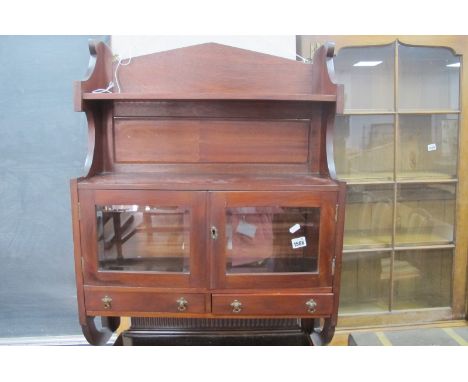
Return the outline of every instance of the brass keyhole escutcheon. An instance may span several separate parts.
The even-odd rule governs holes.
[[[100,300],[104,303],[103,304],[104,309],[111,309],[112,305],[112,298],[106,295]]]
[[[188,302],[183,296],[176,301],[177,303],[177,307],[178,311],[182,312],[186,311],[188,303]]]
[[[214,226],[212,226],[210,230],[211,236],[212,239],[215,240],[218,238],[218,231],[216,227]]]
[[[313,299],[309,299],[305,304],[307,308],[308,313],[314,313],[316,311],[317,305],[316,301]]]
[[[234,300],[230,305],[233,309],[232,308],[233,313],[237,313],[241,312],[242,308],[242,303],[240,301],[236,300]]]

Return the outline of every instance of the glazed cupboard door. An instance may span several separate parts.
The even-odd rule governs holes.
[[[84,263],[83,268],[85,284],[93,284],[164,287],[193,287],[202,286],[206,279],[205,274],[204,239],[200,239],[205,235],[204,224],[206,193],[202,192],[119,190],[79,190],[80,208],[80,224]]]
[[[334,246],[336,193],[306,192],[213,192],[209,194],[210,222],[212,277],[211,284],[215,289],[282,288],[299,288],[330,287]]]

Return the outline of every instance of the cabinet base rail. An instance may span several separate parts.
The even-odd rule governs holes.
[[[331,319],[324,319],[321,328],[319,319],[250,318],[246,319],[205,318],[169,318],[159,317],[155,318],[133,317],[131,321],[131,327],[121,333],[114,344],[116,346],[269,346],[317,346],[326,345],[331,341],[335,329],[331,324]],[[92,345],[105,345],[113,333],[117,329],[120,323],[120,317],[101,317],[101,329],[96,325],[95,317],[88,317],[87,324],[82,326],[85,337]]]

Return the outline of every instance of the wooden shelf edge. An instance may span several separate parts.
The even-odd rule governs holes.
[[[183,100],[260,100],[283,101],[305,101],[328,102],[336,102],[337,96],[332,94],[240,94],[218,93],[175,94],[141,93],[91,93],[87,92],[82,94],[82,100],[108,100],[131,101]]]
[[[435,178],[429,178],[431,177],[423,178],[412,178],[408,177],[402,178],[397,178],[397,180],[371,179],[362,179],[339,177],[338,180],[344,181],[348,186],[355,185],[377,185],[392,184],[396,183],[399,184],[422,183],[457,183],[459,178],[441,178],[443,177]]]
[[[456,318],[451,307],[433,307],[431,308],[420,308],[388,311],[384,312],[357,312],[353,313],[349,312],[345,313],[339,312],[338,330],[354,330],[355,328],[372,327],[382,327],[412,324],[411,325],[428,323],[436,321],[444,321]]]
[[[405,245],[407,246],[400,245],[393,247],[374,247],[368,246],[370,247],[356,248],[347,248],[343,249],[343,254],[363,253],[378,252],[389,252],[393,251],[397,252],[402,251],[421,250],[422,249],[426,250],[447,249],[451,249],[455,248],[455,244],[451,243],[447,244],[420,245],[417,244],[413,245]]]
[[[365,109],[345,109],[342,115],[345,116],[352,116],[354,115],[359,116],[363,116],[370,115],[368,116],[377,115],[421,115],[444,114],[460,114],[462,110],[456,109],[419,109],[397,110],[399,111],[391,110],[387,110]]]

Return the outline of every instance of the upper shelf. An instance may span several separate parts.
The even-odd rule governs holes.
[[[305,101],[328,102],[336,102],[337,98],[336,94],[250,94],[208,93],[196,93],[192,94],[168,93],[163,94],[161,93],[82,93],[82,99],[87,100],[119,100],[123,101],[127,100],[131,101],[142,100],[140,101],[157,100],[260,100],[283,101]]]
[[[209,43],[182,48],[132,58],[123,65],[119,65],[114,59],[110,48],[102,42],[90,41],[89,45],[91,57],[86,80],[75,82],[75,110],[80,111],[84,110],[85,104],[103,100],[135,101],[166,100],[241,100],[329,102],[336,103],[336,110],[341,113],[343,106],[343,88],[333,82],[333,44],[327,44],[318,49],[313,58],[313,65],[270,55],[213,43]],[[107,88],[111,82],[120,85],[113,88],[114,93],[93,93],[94,90]]]
[[[170,190],[187,190],[198,191],[215,190],[219,191],[250,190],[263,190],[267,191],[280,190],[296,191],[303,190],[310,190],[312,186],[317,191],[335,190],[338,186],[337,182],[326,176],[308,173],[296,174],[256,174],[228,174],[224,173],[215,175],[198,173],[177,174],[164,172],[160,173],[143,172],[145,173],[105,173],[86,179],[82,179],[79,184],[79,188],[102,189],[149,189]]]

